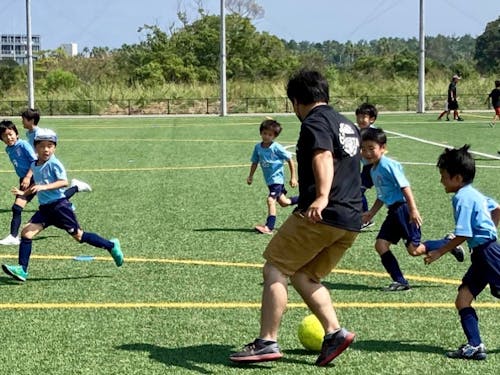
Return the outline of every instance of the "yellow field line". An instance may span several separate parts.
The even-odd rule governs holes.
[[[0,304],[0,310],[16,310],[39,309],[142,309],[146,308],[163,309],[223,309],[260,308],[260,302],[101,302],[103,303],[95,302],[54,302],[52,303],[4,303]],[[399,309],[431,308],[436,309],[455,309],[454,303],[424,302],[403,303],[399,302],[345,302],[343,303],[334,303],[336,308],[386,309],[386,308]],[[500,303],[488,302],[482,303],[475,303],[474,307],[496,309],[500,308]],[[306,308],[307,306],[303,303],[289,303],[286,308]]]
[[[216,261],[211,261],[187,259],[148,258],[130,257],[125,257],[125,263],[143,263],[176,264],[211,266],[226,267],[255,268],[262,268],[263,264],[255,263]],[[460,280],[414,275],[404,275],[409,280],[441,284],[460,285]],[[379,272],[357,270],[345,269],[334,269],[331,273],[365,276],[380,278],[386,278],[388,274]],[[32,255],[31,258],[45,260],[73,260],[75,256],[57,255]],[[111,257],[96,256],[92,259],[96,261],[112,261]],[[0,258],[17,259],[19,256],[12,254],[0,254]]]

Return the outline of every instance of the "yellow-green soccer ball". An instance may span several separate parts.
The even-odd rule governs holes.
[[[299,325],[298,330],[298,338],[301,343],[307,350],[319,352],[321,349],[323,338],[325,334],[322,325],[314,314],[310,314],[303,319]]]

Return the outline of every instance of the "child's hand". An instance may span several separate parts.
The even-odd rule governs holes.
[[[424,258],[424,262],[427,266],[428,265],[437,260],[442,256],[441,252],[438,250],[434,250],[436,251],[430,251]]]
[[[253,180],[253,176],[248,176],[247,179],[247,184],[250,185],[251,185]]]
[[[423,222],[419,212],[417,209],[413,209],[415,210],[410,210],[409,214],[410,216],[410,222],[413,222],[417,227],[417,228],[421,227],[422,223]]]
[[[362,214],[362,223],[364,224],[370,222],[372,220],[373,216],[370,212],[371,211],[367,211]]]
[[[21,190],[16,187],[12,187],[11,189],[11,193],[14,195],[24,195],[24,191]]]
[[[295,179],[291,179],[290,182],[289,181],[291,187],[294,188],[298,186],[298,181]]]
[[[25,178],[27,177],[23,178],[21,182],[20,187],[22,190],[26,190],[29,187],[31,180],[30,178]]]

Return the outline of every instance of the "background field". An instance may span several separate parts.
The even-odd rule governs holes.
[[[314,374],[328,371],[345,374],[466,374],[494,374],[500,366],[500,342],[498,336],[499,303],[485,290],[476,303],[483,339],[490,353],[487,361],[481,363],[449,360],[443,356],[444,351],[455,348],[465,341],[453,303],[457,286],[470,261],[459,264],[450,256],[426,268],[421,258],[410,258],[401,244],[393,249],[414,288],[408,293],[387,294],[378,290],[390,282],[372,246],[384,213],[376,217],[377,226],[359,236],[357,241],[325,283],[334,298],[342,324],[359,335],[356,342],[326,370],[314,367],[315,354],[303,350],[295,334],[299,322],[308,312],[297,294],[290,289],[290,306],[282,322],[280,342],[286,357],[278,363],[238,367],[228,361],[229,354],[254,338],[258,331],[261,284],[262,252],[270,237],[253,233],[253,225],[264,222],[266,189],[259,170],[252,187],[245,184],[252,147],[259,140],[258,125],[263,117],[203,117],[42,119],[40,126],[53,128],[59,133],[58,157],[65,163],[70,176],[89,182],[95,191],[73,197],[82,228],[120,239],[127,260],[119,270],[105,252],[78,243],[61,231],[49,228],[35,240],[29,280],[21,285],[0,274],[0,370],[13,374],[234,374],[239,373]],[[403,163],[424,220],[424,238],[440,237],[453,228],[450,198],[443,190],[435,164],[442,147],[391,134],[388,145],[389,155]],[[377,124],[385,130],[455,147],[469,142],[476,151],[498,157],[500,129],[487,127],[492,113],[463,113],[466,122],[435,122],[436,114],[380,114]],[[7,235],[13,199],[8,190],[18,181],[4,152],[0,156],[0,236]],[[478,155],[475,187],[500,201],[499,175],[500,161]],[[293,148],[300,124],[293,115],[276,115],[285,127],[278,141]],[[1,247],[0,262],[17,262],[17,247]],[[96,255],[93,262],[73,261],[75,255]],[[24,212],[23,223],[34,213],[37,204],[31,203]],[[278,226],[292,209],[278,210]],[[22,129],[19,118],[13,121]]]

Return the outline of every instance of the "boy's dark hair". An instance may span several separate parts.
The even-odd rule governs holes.
[[[276,137],[281,133],[282,129],[281,124],[275,120],[271,119],[265,119],[261,124],[259,130],[260,134],[264,130],[270,130],[274,132],[275,137]]]
[[[500,80],[495,80],[495,85],[496,87],[500,87]]]
[[[383,129],[379,128],[366,128],[361,130],[361,142],[367,141],[371,141],[376,143],[381,146],[386,144],[387,142],[387,137]]]
[[[4,134],[6,130],[11,129],[17,134],[15,135],[19,135],[18,130],[14,123],[12,121],[8,120],[4,120],[0,122],[0,137]]]
[[[289,80],[286,88],[288,97],[292,103],[295,99],[300,104],[306,105],[318,102],[329,102],[329,86],[327,81],[322,74],[317,71],[302,69],[293,75]]]
[[[376,119],[378,115],[378,111],[374,105],[367,103],[363,103],[356,109],[355,114],[356,115],[362,114],[363,115],[367,115],[371,118],[372,118]]]
[[[452,149],[446,148],[444,152],[439,157],[437,163],[437,167],[447,172],[452,177],[459,175],[462,176],[463,182],[466,184],[472,183],[474,179],[476,170],[475,167],[475,161],[471,154],[468,151],[470,145],[466,144],[459,149],[454,148]]]
[[[29,108],[24,111],[21,114],[22,117],[28,120],[33,120],[35,125],[37,125],[40,119],[40,114],[38,110],[39,109],[35,109]]]

